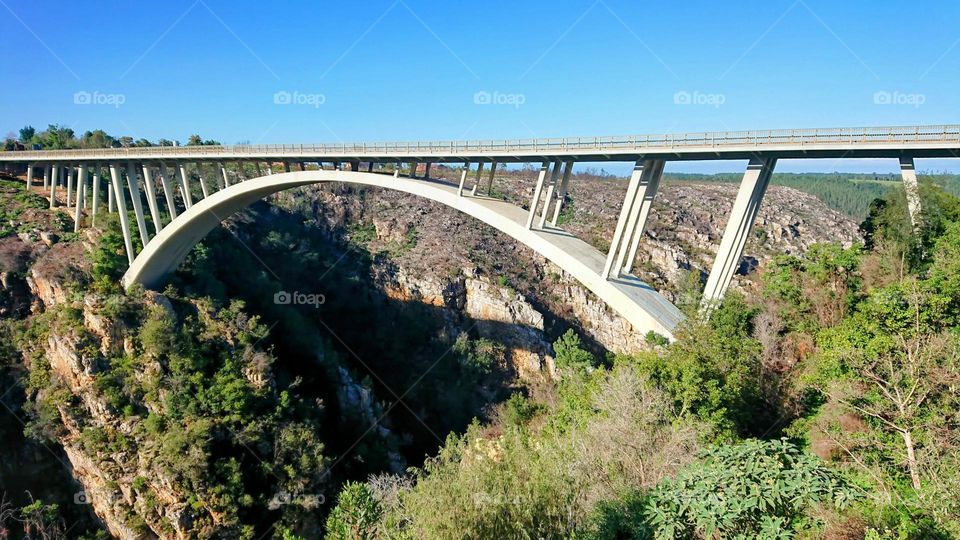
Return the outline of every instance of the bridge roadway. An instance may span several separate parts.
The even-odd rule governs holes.
[[[94,227],[101,204],[101,173],[107,168],[107,209],[119,215],[129,266],[123,285],[159,286],[192,247],[224,218],[272,192],[320,182],[351,182],[414,193],[456,208],[495,227],[547,257],[584,284],[642,333],[652,330],[670,337],[683,317],[677,309],[631,273],[666,161],[744,159],[749,160],[703,291],[702,309],[708,311],[723,297],[735,273],[778,158],[885,158],[898,159],[912,221],[917,225],[922,215],[914,159],[960,157],[960,125],[920,126],[781,130],[551,139],[301,145],[150,147],[0,152],[0,164],[25,173],[27,187],[33,186],[35,169],[42,170],[42,189],[49,194],[51,209],[58,205],[57,186],[65,189],[65,201],[78,231],[87,217]],[[635,163],[606,256],[557,227],[575,162],[626,161]],[[541,166],[529,205],[523,209],[492,197],[492,183],[499,163],[534,162]],[[454,186],[429,179],[433,163],[461,163],[459,184]],[[136,229],[130,224],[128,201],[136,220]],[[236,162],[235,172],[227,169],[230,162]],[[247,180],[253,166],[256,178]],[[422,164],[424,178],[416,178]],[[212,165],[214,176],[206,175]]]

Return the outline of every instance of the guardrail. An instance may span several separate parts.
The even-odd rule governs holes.
[[[41,150],[14,151],[0,155],[16,154],[19,158],[42,157],[46,159],[53,157],[75,158],[107,156],[123,159],[125,155],[192,157],[217,156],[227,154],[239,156],[329,155],[334,156],[398,154],[412,156],[467,154],[567,151],[625,151],[655,148],[679,149],[693,147],[721,148],[728,147],[790,145],[798,146],[831,144],[854,147],[861,144],[934,143],[960,143],[960,125],[791,129],[621,136],[503,140],[316,144],[250,145],[216,146],[164,146],[97,149]]]

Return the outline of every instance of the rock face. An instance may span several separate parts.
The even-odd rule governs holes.
[[[506,342],[517,340],[523,350],[536,353],[540,364],[549,358],[549,345],[538,349],[537,343],[550,343],[569,326],[573,326],[600,351],[627,353],[646,348],[644,336],[571,277],[544,258],[480,222],[441,205],[399,192],[324,184],[278,195],[277,203],[325,229],[332,239],[350,237],[352,232],[367,227],[373,230],[365,245],[372,252],[384,252],[389,256],[375,259],[373,271],[381,287],[393,298],[418,301],[459,312],[460,318],[476,319],[478,328],[492,328],[488,320],[517,328],[504,335],[489,335]],[[691,272],[703,282],[710,268],[738,187],[734,184],[664,184],[653,207],[633,271],[672,301],[677,301]],[[756,270],[778,253],[801,253],[813,243],[835,240],[848,245],[858,238],[856,222],[826,207],[816,198],[790,188],[774,186],[769,189],[733,287],[750,287]],[[605,253],[619,212],[626,182],[612,179],[574,178],[563,227]],[[493,189],[518,204],[526,205],[532,191],[533,173],[514,170],[496,178]],[[437,168],[436,176],[451,175],[452,171]],[[537,363],[529,356],[525,364],[530,367]],[[518,372],[528,373],[528,369],[515,365]]]

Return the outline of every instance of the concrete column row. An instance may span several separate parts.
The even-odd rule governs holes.
[[[641,235],[662,174],[664,164],[662,160],[638,160],[635,164],[629,183],[602,274],[605,279],[619,278],[624,268],[632,268],[632,256],[635,256],[634,239],[638,242]]]

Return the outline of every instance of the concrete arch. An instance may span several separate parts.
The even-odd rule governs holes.
[[[453,208],[482,221],[527,246],[548,259],[570,274],[629,322],[639,332],[653,331],[672,338],[673,330],[684,318],[678,309],[648,285],[631,276],[608,280],[601,276],[606,257],[590,245],[559,229],[531,230],[526,227],[528,212],[505,201],[477,196],[458,196],[457,187],[436,181],[413,179],[373,173],[332,170],[290,172],[259,177],[232,185],[194,204],[161,231],[134,260],[121,281],[126,288],[138,284],[148,288],[159,287],[167,275],[176,269],[193,247],[222,221],[236,212],[273,193],[308,185],[326,182],[341,182],[395,190],[423,197]]]

